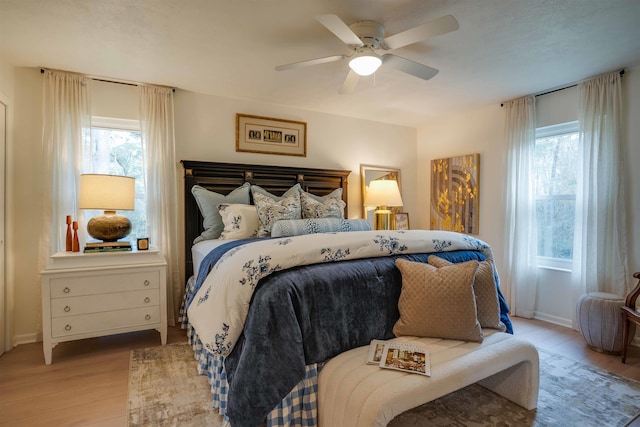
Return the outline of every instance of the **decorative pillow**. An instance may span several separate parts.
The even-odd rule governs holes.
[[[275,200],[258,192],[253,194],[258,218],[260,223],[257,237],[266,237],[270,236],[272,227],[276,221],[288,219],[300,219],[301,215],[300,196],[298,191],[294,191],[290,196],[285,197],[280,200]]]
[[[394,326],[393,331],[396,336],[406,336],[431,337],[467,341],[482,342],[483,336],[477,317],[473,283],[478,265],[478,261],[469,261],[448,266],[439,269],[428,264],[398,259],[396,265],[402,274],[402,287],[398,305],[400,317]]]
[[[221,203],[250,204],[250,184],[246,183],[235,189],[226,196],[206,189],[200,186],[196,185],[192,187],[191,191],[195,198],[203,218],[203,223],[204,231],[199,236],[194,239],[194,244],[205,240],[218,239],[224,228],[219,212],[218,207]]]
[[[277,196],[265,190],[261,187],[256,185],[251,185],[251,193],[254,198],[254,205],[255,203],[255,195],[260,194],[266,196],[272,200],[279,201],[286,197],[288,197],[295,193],[298,193],[302,191],[300,184],[296,184],[290,188],[281,196]]]
[[[477,270],[473,287],[476,298],[477,315],[479,323],[483,327],[501,329],[505,326],[500,322],[500,310],[496,283],[495,281],[493,260],[488,260],[480,262]],[[438,268],[455,264],[433,255],[428,257],[428,263]]]
[[[259,228],[259,222],[255,206],[246,204],[219,204],[219,211],[224,225],[224,229],[219,238],[222,239],[242,239],[256,236]]]
[[[305,191],[300,188],[300,191],[301,195],[304,193],[315,200],[319,202],[322,202],[326,200],[326,199],[333,198],[340,200],[342,200],[342,192],[343,192],[342,188],[338,188],[334,190],[330,193],[326,195],[322,196],[319,196]]]
[[[302,191],[300,194],[301,199],[302,219],[311,218],[338,218],[340,219],[344,217],[344,209],[346,205],[343,200],[335,198],[326,198],[320,201],[315,198],[309,193]]]
[[[371,225],[367,220],[359,219],[319,218],[310,218],[308,219],[286,220],[279,220],[272,226],[271,233],[271,237],[286,237],[300,235],[329,232],[343,232],[371,230]]]

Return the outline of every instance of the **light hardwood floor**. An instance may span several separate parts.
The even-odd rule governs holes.
[[[121,427],[126,426],[128,371],[130,350],[159,345],[159,334],[153,330],[58,344],[53,353],[53,365],[45,366],[41,343],[22,345],[4,354],[0,359],[0,426],[108,426]],[[640,348],[632,348],[627,359],[627,364],[622,364],[619,356],[602,354],[589,349],[578,332],[541,321],[513,318],[515,336],[532,341],[538,347],[561,354],[586,364],[590,364],[633,379],[640,380]],[[183,330],[169,327],[168,344],[187,340]]]

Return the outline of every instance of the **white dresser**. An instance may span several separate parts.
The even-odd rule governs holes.
[[[166,262],[158,250],[153,248],[146,251],[91,253],[60,252],[52,256],[48,267],[41,272],[42,288],[43,348],[46,365],[52,363],[52,349],[61,342],[142,330],[155,329],[159,331],[162,345],[166,344],[167,328],[166,295]]]

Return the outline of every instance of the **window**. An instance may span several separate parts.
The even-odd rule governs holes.
[[[109,174],[134,177],[136,181],[135,188],[135,210],[117,212],[128,217],[132,224],[132,229],[129,235],[125,240],[135,241],[136,237],[146,237],[146,206],[144,176],[143,155],[139,121],[135,120],[118,119],[93,116],[90,140],[85,139],[83,149],[83,173]],[[85,215],[89,218],[101,212],[98,211],[87,211]]]
[[[536,129],[536,138],[534,168],[537,232],[537,246],[538,264],[542,267],[565,269],[571,268],[575,222],[575,214],[579,136],[578,129],[578,121]]]

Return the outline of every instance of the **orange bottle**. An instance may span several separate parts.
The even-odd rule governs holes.
[[[72,252],[79,252],[80,250],[79,245],[79,241],[77,231],[78,227],[78,223],[77,221],[73,221],[73,235]]]

